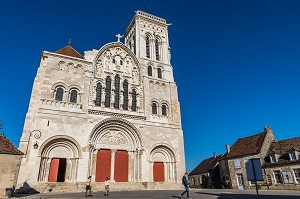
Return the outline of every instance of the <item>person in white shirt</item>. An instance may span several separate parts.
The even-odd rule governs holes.
[[[108,196],[109,196],[109,179],[110,178],[106,177],[104,182],[105,188],[105,194],[103,195]]]

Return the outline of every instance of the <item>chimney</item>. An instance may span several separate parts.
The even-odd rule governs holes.
[[[213,153],[214,158],[216,158],[216,152]]]
[[[228,155],[230,152],[230,145],[228,144],[226,144],[226,149]]]

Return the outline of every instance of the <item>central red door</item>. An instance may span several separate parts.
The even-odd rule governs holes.
[[[106,177],[110,178],[111,162],[111,154],[110,150],[102,149],[100,150],[99,150],[97,154],[96,171],[96,176],[95,181],[98,182],[104,182]]]
[[[50,182],[57,182],[58,173],[59,163],[59,159],[57,158],[53,158],[51,161],[50,166],[48,180]]]
[[[165,181],[164,176],[164,163],[162,162],[154,162],[153,169],[153,178],[154,182],[163,182]]]
[[[127,151],[119,150],[118,150],[115,155],[115,163],[114,174],[114,178],[116,182],[128,182],[128,155]]]

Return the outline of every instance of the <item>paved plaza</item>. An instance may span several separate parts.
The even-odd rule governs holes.
[[[249,190],[241,191],[237,190],[211,189],[192,189],[190,192],[190,197],[194,199],[257,199],[255,190]],[[166,191],[133,191],[111,192],[109,197],[105,197],[102,192],[94,192],[92,198],[107,198],[130,199],[144,199],[167,198],[172,199],[179,198],[180,190],[168,190]],[[259,199],[300,199],[300,191],[293,191],[289,190],[281,191],[274,190],[270,191],[264,190],[259,191],[260,195]],[[46,194],[39,194],[30,196],[22,197],[21,198],[36,199],[61,198],[59,199],[68,198],[72,199],[81,198],[86,198],[83,193],[48,193]]]

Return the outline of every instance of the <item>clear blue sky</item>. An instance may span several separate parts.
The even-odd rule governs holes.
[[[237,138],[262,132],[264,125],[271,125],[277,140],[300,136],[300,1],[284,0],[225,1],[201,0],[150,0],[80,1],[70,0],[36,1],[0,1],[0,35],[1,79],[0,118],[5,124],[4,132],[10,140],[19,140],[22,132],[23,125],[29,102],[33,82],[39,63],[39,56],[43,50],[54,51],[66,45],[69,38],[72,38],[72,46],[83,54],[83,50],[98,49],[105,44],[116,40],[115,33],[123,33],[136,10],[141,9],[146,5],[149,12],[167,19],[168,23],[172,23],[169,33],[175,79],[179,89],[185,144],[187,170],[191,171],[202,159],[212,156],[214,150],[218,154],[225,152],[225,144],[233,144]]]

